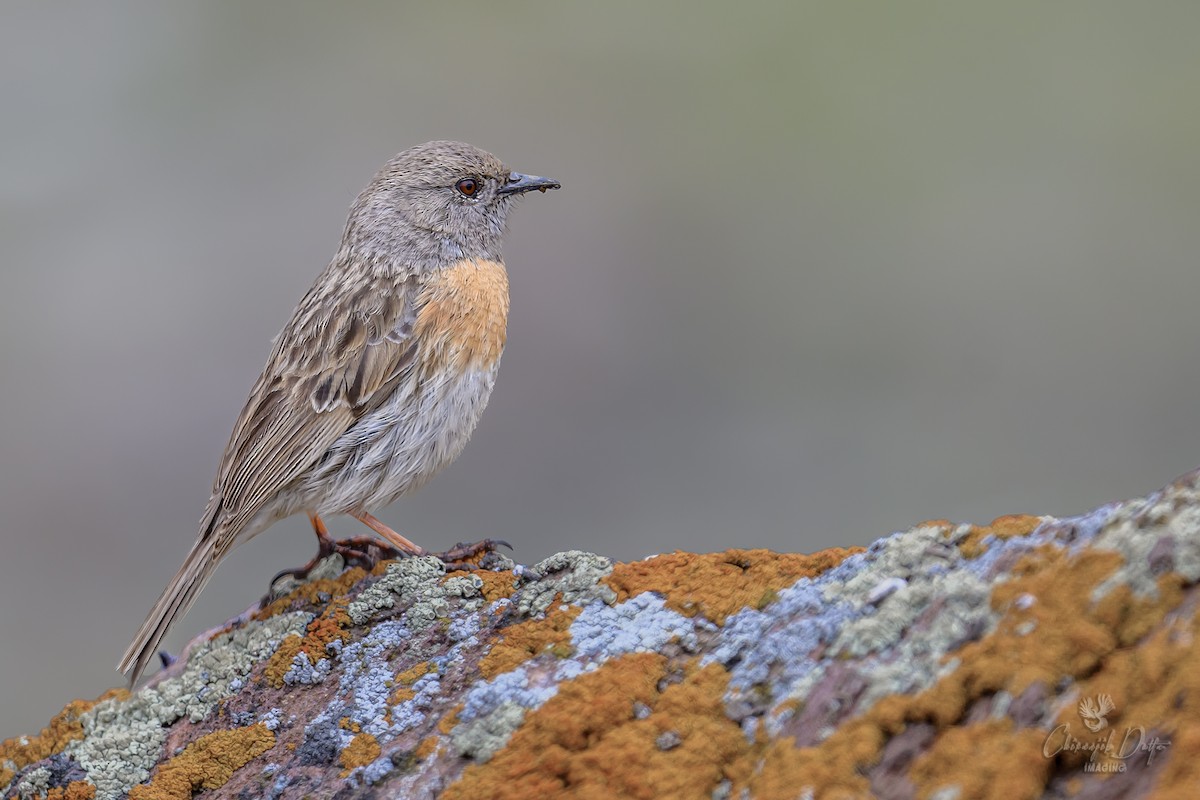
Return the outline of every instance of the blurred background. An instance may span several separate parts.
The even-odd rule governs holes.
[[[507,252],[513,300],[507,355],[492,402],[466,454],[427,488],[380,513],[395,528],[433,549],[490,535],[510,540],[525,563],[571,547],[631,560],[660,551],[763,547],[794,551],[863,543],[931,517],[983,523],[1002,513],[1072,514],[1156,488],[1200,463],[1196,426],[1200,219],[1199,4],[1056,3],[448,4],[189,3],[5,3],[0,22],[0,737],[35,732],[72,696],[92,697],[121,681],[113,665],[192,543],[225,440],[277,331],[336,247],[349,203],[392,153],[430,138],[462,138],[494,152],[514,168],[561,179],[562,191],[529,198],[514,216]],[[275,571],[305,563],[316,545],[305,519],[281,522],[229,559],[167,644],[172,650],[257,600]],[[337,536],[366,532],[345,518],[331,521]]]

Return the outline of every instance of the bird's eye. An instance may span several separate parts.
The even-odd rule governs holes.
[[[457,183],[456,187],[459,192],[465,196],[470,197],[474,195],[478,190],[479,186],[477,181],[472,178],[464,178]]]

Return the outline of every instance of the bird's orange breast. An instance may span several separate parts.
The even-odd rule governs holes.
[[[504,265],[496,260],[463,260],[427,277],[418,295],[414,336],[421,350],[421,359],[427,371],[450,369],[461,373],[469,369],[492,369],[499,360],[505,345],[509,304],[508,278]]]

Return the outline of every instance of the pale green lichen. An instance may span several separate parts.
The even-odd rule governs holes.
[[[911,694],[928,688],[944,675],[954,671],[956,665],[942,662],[943,656],[965,642],[989,634],[998,622],[1000,615],[992,611],[989,602],[992,587],[970,573],[954,572],[911,583],[887,599],[874,615],[851,622],[845,626],[831,652],[871,664],[859,672],[870,676],[859,702],[862,709],[868,708],[881,699],[895,693]],[[912,624],[935,603],[941,604],[938,612],[930,616],[925,627]],[[890,650],[889,655],[876,661],[875,653]]]
[[[842,626],[828,653],[855,663],[866,684],[856,706],[863,711],[890,694],[922,691],[955,667],[954,663],[943,663],[942,657],[964,642],[985,635],[995,627],[1000,616],[990,608],[991,583],[974,573],[983,563],[965,559],[954,544],[970,531],[970,526],[958,526],[947,533],[945,526],[927,525],[893,535],[874,548],[864,567],[844,582],[831,582],[821,590],[826,601],[848,603],[859,615]],[[790,688],[788,698],[802,700],[824,679],[831,662],[824,660]],[[876,592],[877,588],[890,582],[889,592]],[[940,607],[936,615],[926,613],[935,603]],[[928,625],[914,624],[926,614]],[[954,569],[969,563],[971,568]]]
[[[454,576],[442,581],[441,577],[445,574],[445,565],[435,557],[414,557],[391,562],[382,577],[358,595],[347,607],[347,614],[355,625],[363,625],[375,620],[396,607],[398,601],[408,606],[401,617],[405,625],[412,633],[424,630],[436,621],[450,617],[450,599],[460,598],[463,611],[474,612],[483,606],[482,593],[483,581],[476,575]]]
[[[484,603],[482,591],[484,582],[478,575],[471,574],[463,576],[456,576],[446,579],[440,587],[446,598],[459,598],[458,609],[464,613],[474,613],[483,607]],[[411,628],[413,611],[409,610],[407,619]],[[446,614],[442,616],[450,616]]]
[[[884,600],[874,613],[848,622],[842,629],[831,650],[833,654],[856,659],[900,645],[912,644],[919,638],[921,647],[936,652],[943,652],[952,644],[961,642],[973,633],[977,635],[993,626],[999,615],[991,612],[988,602],[991,586],[970,573],[955,572],[913,579]],[[929,626],[916,637],[913,633],[913,623],[935,603],[942,603],[942,610],[929,621]]]
[[[1117,586],[1128,584],[1135,594],[1145,597],[1157,597],[1157,577],[1165,571],[1179,572],[1190,582],[1200,581],[1200,539],[1193,535],[1200,526],[1200,494],[1194,486],[1184,484],[1172,486],[1146,499],[1127,502],[1117,508],[1094,541],[1094,547],[1114,550],[1122,554],[1125,563],[1092,591],[1092,598],[1097,601]],[[1152,556],[1159,552],[1163,553],[1161,559]]]
[[[451,744],[457,753],[480,762],[485,762],[506,745],[513,734],[522,723],[527,709],[514,702],[506,702],[487,715],[456,726],[450,734]]]
[[[484,585],[482,578],[472,573],[467,575],[454,576],[444,581],[442,587],[446,595],[464,598],[476,598],[482,596],[481,591]]]
[[[543,613],[561,596],[557,602],[583,604],[594,599],[599,599],[608,605],[616,601],[616,593],[600,581],[611,572],[613,567],[611,560],[602,556],[582,551],[573,550],[555,554],[531,567],[530,571],[538,577],[534,581],[525,585],[514,594],[512,601],[517,612],[522,616],[532,616]]]
[[[66,751],[78,761],[97,788],[96,800],[118,800],[134,786],[148,779],[150,770],[158,763],[168,727],[182,717],[196,723],[208,717],[220,701],[236,692],[241,682],[256,663],[270,656],[288,634],[302,634],[313,614],[296,612],[279,615],[215,637],[197,648],[190,656],[183,672],[137,692],[125,701],[111,700],[100,703],[80,717],[85,738],[71,744]]]
[[[44,798],[49,790],[51,775],[49,770],[44,767],[38,767],[26,773],[17,783],[15,788],[17,796],[22,800],[32,800],[36,798]]]
[[[841,601],[848,602],[857,607],[864,605],[874,589],[885,580],[899,578],[907,581],[914,576],[926,573],[936,564],[947,568],[963,559],[955,545],[970,532],[971,526],[959,525],[949,531],[941,525],[923,525],[881,540],[884,546],[878,549],[879,542],[872,549],[865,567],[843,583],[832,582],[824,588],[824,596],[829,602]],[[935,552],[940,558],[929,558]]]
[[[443,581],[429,580],[416,586],[406,599],[412,601],[402,618],[405,625],[410,631],[417,632],[424,630],[439,620],[448,619],[451,615],[449,599],[473,597],[462,605],[465,612],[474,612],[482,606],[482,596],[480,590],[483,582],[475,576],[468,577],[456,576]]]
[[[347,607],[347,613],[355,625],[363,625],[379,617],[395,607],[398,598],[417,602],[431,594],[444,595],[438,588],[438,579],[445,573],[445,566],[438,558],[428,556],[407,558],[389,563],[385,574],[376,582],[360,593]]]

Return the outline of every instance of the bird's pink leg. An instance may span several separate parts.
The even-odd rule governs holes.
[[[473,568],[477,566],[474,561],[484,554],[494,551],[500,546],[512,548],[508,543],[501,540],[487,539],[471,544],[460,543],[445,553],[431,553],[395,531],[371,514],[364,512],[354,516],[383,537],[397,550],[408,555],[432,555],[445,563],[448,570]]]
[[[353,514],[354,517],[380,535],[399,551],[411,555],[425,555],[427,551],[409,540],[389,527],[377,518],[366,512]]]

